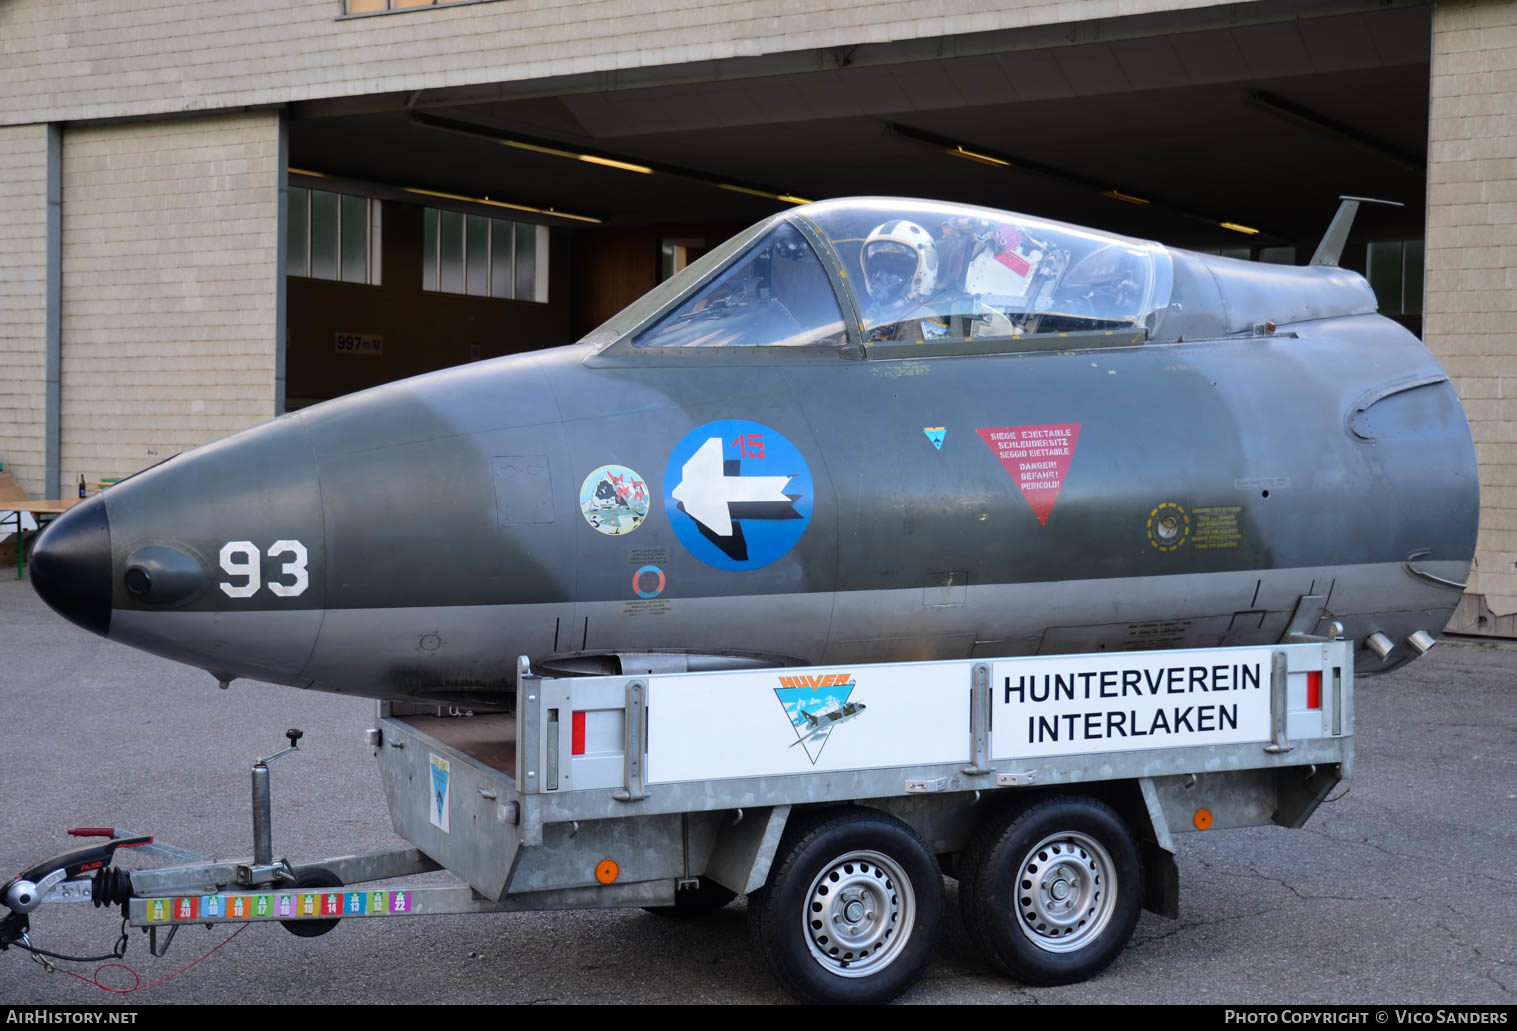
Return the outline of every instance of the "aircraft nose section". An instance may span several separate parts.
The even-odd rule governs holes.
[[[51,608],[77,625],[105,637],[109,632],[112,607],[112,559],[110,526],[103,496],[97,495],[68,510],[50,524],[37,539],[31,553],[30,573],[34,589]]]

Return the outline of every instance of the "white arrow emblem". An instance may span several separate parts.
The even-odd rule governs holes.
[[[765,476],[725,476],[721,437],[712,437],[707,439],[682,467],[680,484],[671,492],[672,497],[681,502],[686,513],[717,536],[728,537],[734,534],[729,506],[733,503],[774,503],[789,504],[791,500],[783,492],[793,475]]]

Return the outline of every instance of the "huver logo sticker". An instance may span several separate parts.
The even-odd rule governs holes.
[[[775,692],[798,738],[791,746],[800,745],[814,765],[835,728],[861,714],[867,708],[862,703],[848,701],[856,685],[851,673],[783,676],[778,678],[781,685]]]

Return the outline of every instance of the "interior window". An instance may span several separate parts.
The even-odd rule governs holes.
[[[658,347],[843,346],[847,341],[841,311],[827,275],[816,255],[799,231],[787,223],[782,223],[758,241],[691,298],[634,340],[634,347]]]

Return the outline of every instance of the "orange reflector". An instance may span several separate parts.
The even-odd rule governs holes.
[[[1307,673],[1307,699],[1306,708],[1316,710],[1321,710],[1321,697],[1322,675],[1320,671],[1312,671]]]
[[[1211,810],[1204,808],[1196,810],[1193,820],[1194,825],[1196,829],[1204,831],[1210,828],[1213,821]]]
[[[596,880],[600,883],[608,885],[616,881],[619,875],[619,866],[613,859],[605,859],[598,864],[595,870]]]

